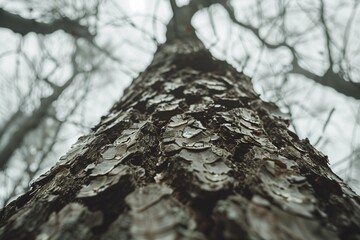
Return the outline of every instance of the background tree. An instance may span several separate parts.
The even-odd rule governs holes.
[[[266,40],[262,39],[261,34],[260,36],[261,31],[257,30],[256,32],[255,30],[251,32],[255,34],[255,36],[259,38],[261,43],[262,43],[267,47],[273,48],[276,47],[285,47],[289,49],[293,55],[293,57],[298,56],[298,53],[293,45],[288,45],[288,43],[284,42],[280,42],[280,44],[270,45],[269,44]],[[230,19],[235,20],[236,24],[246,28],[246,25],[247,25],[247,29],[251,30],[251,26],[243,23],[242,23],[238,20],[234,18],[234,13],[232,10],[232,8],[226,5],[222,5],[226,7],[225,8],[230,17]],[[298,64],[299,60],[303,60],[301,58],[297,58],[295,63],[293,60],[292,64],[294,67],[294,69],[298,68],[302,68],[301,70],[304,75],[308,77],[312,77],[316,78],[314,74],[312,75],[308,73],[306,73],[304,68]],[[324,7],[323,3],[321,3],[320,8],[320,16],[322,16],[322,20],[319,22],[323,21],[323,28],[325,28],[325,35],[329,35],[328,33],[326,34],[326,24],[324,23],[325,19],[321,12],[321,11],[324,12]],[[323,129],[325,129],[329,121],[330,117],[334,111],[332,110],[331,109],[329,116],[325,121],[326,124],[325,124]],[[294,73],[299,74],[299,72],[295,71],[289,71],[290,75]],[[211,22],[213,22],[212,24],[210,23],[210,25],[214,25],[215,21],[211,20],[213,18],[209,17],[210,21]],[[109,51],[102,51],[105,52],[105,55],[109,56]],[[263,26],[260,25],[259,29],[262,27],[266,28],[266,24]],[[350,83],[354,85],[354,89],[356,89],[356,84]],[[262,56],[261,59],[267,59],[266,57]],[[259,6],[258,7],[261,11],[261,3]],[[259,65],[262,65],[260,64],[256,64],[257,69]],[[349,21],[353,19],[355,17],[351,17]],[[330,71],[330,74],[334,74],[334,73]],[[339,81],[341,82],[340,80],[347,80],[345,79],[340,79]],[[333,62],[329,65],[332,66]],[[351,16],[355,16],[353,13]],[[296,50],[292,50],[293,47]],[[288,79],[285,79],[286,81],[287,83]],[[331,52],[331,49],[328,51]],[[272,29],[272,31],[276,31],[274,30]],[[260,15],[264,14],[262,13],[263,14],[258,14]],[[327,44],[330,46],[332,45]],[[111,58],[114,59],[114,57]],[[355,7],[357,6],[356,4]],[[95,48],[98,49],[100,48]]]

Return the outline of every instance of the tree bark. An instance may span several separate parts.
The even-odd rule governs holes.
[[[254,91],[249,78],[224,62],[214,59],[194,33],[189,20],[196,11],[192,11],[189,18],[172,19],[168,26],[177,26],[167,31],[168,42],[159,47],[151,64],[129,87],[122,98],[87,136],[81,137],[60,162],[31,185],[32,189],[1,210],[0,221],[0,239],[235,239],[360,239],[360,214],[359,197],[329,169],[327,157],[312,147],[308,140],[301,140],[292,132],[287,129],[287,123],[275,105],[262,101]],[[195,0],[188,6],[195,6]]]

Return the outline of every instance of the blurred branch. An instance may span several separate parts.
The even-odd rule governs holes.
[[[8,121],[9,124],[16,124],[13,128],[14,130],[8,132],[7,136],[2,138],[0,154],[0,170],[3,170],[13,153],[22,143],[26,135],[32,130],[39,126],[54,102],[55,102],[64,91],[64,90],[68,88],[81,71],[78,68],[77,64],[75,60],[76,50],[73,55],[72,63],[73,67],[73,73],[71,77],[61,86],[53,88],[53,92],[50,96],[40,99],[40,106],[31,113],[31,115],[22,115],[22,119],[19,120],[18,124]],[[4,132],[9,129],[3,128],[2,132]],[[6,133],[1,133],[4,135]]]
[[[175,38],[177,38],[179,33],[178,30],[178,24],[177,17],[178,19],[177,15],[178,9],[176,8],[178,8],[176,4],[175,0],[170,0],[170,2],[173,14],[173,19],[172,17],[173,21],[172,20],[173,24],[173,27],[172,25],[173,29]]]
[[[21,184],[24,178],[24,174],[26,174],[30,182],[40,171],[44,170],[43,169],[43,165],[49,155],[53,150],[55,146],[59,139],[58,138],[60,131],[65,123],[69,123],[68,122],[69,117],[73,115],[75,111],[80,105],[83,101],[87,95],[90,87],[86,87],[85,91],[80,98],[76,100],[74,105],[66,116],[64,121],[56,119],[54,115],[55,122],[57,123],[55,128],[50,128],[53,132],[52,136],[44,137],[42,140],[42,143],[38,148],[35,154],[41,153],[39,159],[36,163],[36,168],[30,167],[34,164],[33,162],[34,154],[29,153],[25,153],[25,158],[26,167],[23,174],[15,180],[14,187],[10,193],[6,197],[3,201],[3,207],[16,196],[19,192],[23,192],[29,190],[29,185],[25,185]],[[47,132],[49,131],[48,127],[44,126],[46,127],[41,130]],[[50,142],[46,147],[46,142],[51,137]]]
[[[175,38],[183,38],[189,36],[195,36],[195,30],[191,23],[192,18],[199,10],[210,7],[214,4],[220,3],[225,4],[228,0],[211,0],[207,1],[201,0],[194,0],[190,1],[187,5],[180,7],[176,6],[175,1],[171,0],[170,2],[173,12],[173,16],[168,23],[167,28],[166,37],[168,41]]]
[[[321,0],[320,3],[320,20],[323,27],[325,36],[327,52],[328,53],[329,67],[330,68],[332,68],[333,64],[333,59],[331,51],[331,38],[329,33],[327,24],[325,18],[325,12],[324,8],[325,8],[323,0]]]
[[[112,25],[120,25],[116,22],[123,21],[129,24],[135,29],[139,31],[149,38],[150,39],[157,45],[155,46],[159,46],[159,43],[154,35],[147,31],[147,29],[145,29],[136,24],[116,2],[111,2],[113,3],[113,7],[120,12],[120,14],[124,16],[125,17],[119,18],[117,17],[116,21],[115,22],[113,21],[109,23]]]
[[[324,124],[322,129],[322,133],[314,144],[314,146],[317,146],[322,139],[323,137],[323,135],[331,119],[331,117],[332,117],[335,110],[335,108],[332,108],[328,115],[328,116]]]
[[[9,127],[16,121],[23,116],[23,113],[20,108],[5,122],[5,123],[0,130],[0,140],[4,134]]]
[[[345,80],[344,78],[337,73],[334,73],[330,68],[325,74],[321,75],[318,75],[313,73],[302,67],[298,64],[298,62],[297,58],[293,58],[293,69],[288,73],[298,74],[302,75],[324,86],[330,87],[337,91],[338,92],[350,97],[352,97],[360,100],[360,83],[353,82]],[[295,54],[293,51],[293,55]]]
[[[0,27],[9,29],[24,36],[29,33],[32,32],[39,34],[50,34],[59,30],[62,30],[67,33],[77,38],[93,39],[95,37],[89,31],[88,27],[81,25],[79,22],[80,19],[73,20],[66,17],[60,18],[48,23],[40,22],[34,19],[28,19],[16,14],[11,13],[7,11],[0,7]]]
[[[300,66],[299,62],[299,58],[294,46],[289,45],[285,40],[282,42],[275,44],[269,43],[265,38],[261,36],[259,28],[254,27],[250,25],[240,21],[236,18],[234,9],[228,2],[222,1],[218,1],[224,8],[227,12],[231,20],[236,24],[241,27],[251,31],[258,39],[263,45],[270,49],[276,49],[282,47],[287,48],[290,52],[293,58],[293,63],[292,61],[293,69],[288,73],[293,74],[299,74],[320,84],[324,86],[330,87],[338,92],[347,96],[355,98],[360,100],[360,83],[349,81],[344,78],[340,73],[335,73],[332,69],[332,57],[330,51],[330,36],[328,32],[326,24],[324,19],[322,23],[325,29],[328,52],[330,65],[327,71],[322,75],[318,75]],[[321,15],[323,15],[324,8],[322,7]]]

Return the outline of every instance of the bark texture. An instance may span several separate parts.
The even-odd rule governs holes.
[[[263,102],[253,90],[250,79],[226,63],[214,59],[197,38],[170,40],[159,48],[152,63],[128,88],[123,97],[88,135],[81,138],[54,168],[31,185],[31,190],[11,203],[1,211],[0,239],[234,239],[360,239],[360,215],[359,198],[329,169],[327,157],[315,150],[307,140],[301,140],[287,128],[287,123],[273,104]]]

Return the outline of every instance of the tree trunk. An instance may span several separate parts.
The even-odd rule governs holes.
[[[170,40],[159,48],[151,64],[130,86],[120,102],[116,103],[110,112],[90,134],[81,138],[55,167],[32,184],[32,189],[4,208],[1,213],[0,239],[238,239],[360,239],[360,215],[359,198],[328,167],[327,157],[312,147],[308,140],[301,140],[287,128],[287,123],[274,105],[261,101],[252,88],[250,79],[226,63],[214,59],[199,40],[192,38]]]

